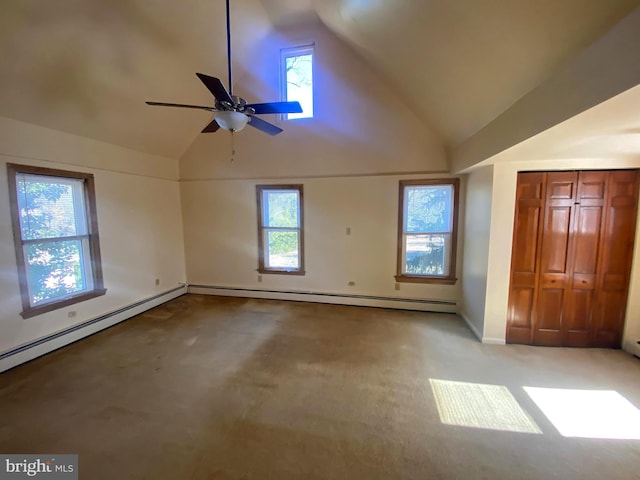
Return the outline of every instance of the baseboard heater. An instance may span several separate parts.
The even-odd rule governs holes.
[[[183,285],[155,295],[86,321],[4,352],[0,354],[0,372],[4,371],[74,342],[114,325],[163,303],[186,293],[186,286]]]
[[[452,301],[393,297],[389,297],[370,295],[348,294],[290,290],[274,290],[208,285],[189,284],[188,293],[270,299],[304,301],[319,303],[326,303],[387,308],[406,309],[442,313],[457,313],[457,303]]]

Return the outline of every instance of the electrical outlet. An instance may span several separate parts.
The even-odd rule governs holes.
[[[69,311],[68,314],[68,318],[72,318],[76,317],[77,312],[75,311]]]
[[[155,280],[155,285],[158,286],[160,285],[160,280],[161,279],[157,278]]]
[[[395,283],[395,290],[400,290],[400,285],[399,283]]]
[[[349,281],[348,284],[350,286],[355,286],[355,282],[353,281]]]
[[[351,235],[351,229],[352,228],[348,227],[346,229],[346,235]]]
[[[257,277],[257,281],[260,282],[262,282],[262,275],[258,275]]]

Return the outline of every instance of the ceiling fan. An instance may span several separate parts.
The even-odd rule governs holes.
[[[248,104],[245,99],[232,94],[232,75],[229,0],[226,0],[227,55],[228,75],[229,90],[227,90],[220,79],[200,73],[195,73],[215,98],[215,103],[214,107],[149,101],[144,102],[149,105],[197,109],[214,112],[214,119],[203,129],[201,133],[212,133],[222,128],[233,133],[242,130],[247,124],[272,136],[283,132],[281,128],[258,117],[255,115],[273,114],[302,113],[302,108],[299,102],[273,102]]]

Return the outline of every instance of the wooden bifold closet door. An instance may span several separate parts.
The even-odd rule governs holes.
[[[638,191],[638,170],[616,170],[606,171],[535,172],[518,174],[507,327],[507,342],[553,346],[602,347],[619,348],[622,339],[635,232]]]

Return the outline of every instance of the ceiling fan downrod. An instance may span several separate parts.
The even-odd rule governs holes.
[[[229,91],[230,95],[233,95],[232,73],[231,60],[231,46],[230,23],[230,0],[226,0],[226,19],[227,41],[227,49],[228,71],[228,79]]]

